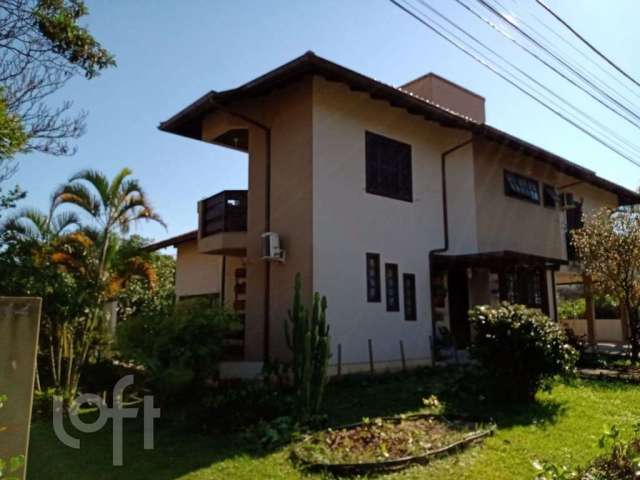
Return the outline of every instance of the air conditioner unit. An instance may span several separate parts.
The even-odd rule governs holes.
[[[574,196],[573,193],[566,192],[560,194],[560,205],[562,209],[567,210],[575,208],[578,206],[578,202],[576,201]]]
[[[278,233],[272,232],[266,232],[261,235],[262,241],[262,259],[269,261],[274,261],[285,262],[285,252],[280,246],[280,241]]]

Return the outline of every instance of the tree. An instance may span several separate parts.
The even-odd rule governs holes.
[[[129,233],[131,226],[140,221],[154,221],[166,227],[166,225],[147,200],[146,194],[137,180],[129,178],[132,173],[130,169],[124,168],[110,182],[104,174],[95,170],[83,170],[71,177],[67,184],[63,185],[54,195],[54,208],[64,204],[75,205],[88,214],[97,225],[98,230],[94,234],[93,240],[99,251],[98,261],[94,281],[98,284],[105,284],[106,279],[108,256],[110,252],[110,243],[114,238],[114,233],[118,232],[124,234]],[[107,291],[103,286],[102,290]]]
[[[9,112],[3,95],[3,91],[0,87],[0,185],[14,174],[16,169],[16,164],[10,161],[14,154],[22,150],[26,144],[27,140],[27,136],[20,118],[16,115]],[[23,199],[26,194],[17,187],[5,193],[0,189],[0,212],[7,209],[14,207],[17,201]]]
[[[141,220],[162,221],[149,204],[138,182],[128,178],[131,172],[124,168],[111,182],[100,172],[82,171],[54,193],[48,215],[33,209],[24,209],[6,220],[2,226],[3,248],[0,252],[0,290],[3,294],[39,296],[43,298],[43,317],[40,353],[49,359],[46,376],[68,403],[75,399],[83,366],[98,354],[105,343],[104,304],[114,299],[135,279],[141,279],[152,289],[156,284],[156,271],[150,260],[151,253],[144,251],[140,242],[123,239],[118,234],[128,232],[131,225]],[[79,206],[90,215],[85,223],[75,212],[60,210],[64,205]]]
[[[118,311],[118,323],[126,322],[134,316],[143,314],[149,317],[162,318],[172,313],[175,300],[175,278],[176,262],[174,257],[150,252],[147,256],[147,261],[151,264],[155,272],[155,282],[153,286],[146,278],[132,278],[117,295]],[[134,248],[141,250],[151,241],[135,235],[126,240]]]
[[[611,295],[628,313],[628,317],[632,359],[637,362],[640,351],[640,214],[630,209],[614,209],[603,208],[585,217],[583,228],[572,233],[572,242],[578,254],[584,273],[592,278],[595,289],[600,293]]]
[[[94,78],[101,70],[115,65],[114,57],[95,40],[87,29],[77,23],[89,12],[83,0],[5,0],[0,3],[0,83],[5,112],[0,111],[0,125],[8,118],[21,121],[21,131],[26,137],[17,150],[22,151],[36,151],[56,155],[68,155],[75,151],[68,143],[69,139],[77,138],[84,132],[86,113],[82,112],[72,118],[68,116],[72,108],[72,102],[66,101],[52,109],[45,101],[58,91],[74,76],[83,75],[89,79]],[[0,143],[6,143],[6,137],[3,131]]]
[[[85,129],[86,111],[71,116],[73,104],[70,100],[53,107],[47,102],[48,98],[60,90],[74,76],[83,75],[89,79],[94,78],[101,70],[115,65],[114,57],[95,40],[87,29],[77,23],[89,12],[82,0],[3,0],[0,4],[0,186],[16,172],[17,165],[14,159],[15,153],[36,151],[54,155],[69,155],[75,153],[75,148],[68,141],[81,137]],[[0,211],[14,207],[16,202],[27,195],[18,186],[6,192],[0,187]]]

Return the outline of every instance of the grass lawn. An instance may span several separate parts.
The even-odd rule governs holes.
[[[427,371],[414,374],[388,376],[372,379],[351,379],[330,385],[326,406],[332,423],[339,424],[356,421],[362,418],[416,412],[422,408],[422,398],[434,393],[442,400],[450,411],[492,417],[498,425],[497,435],[458,455],[386,476],[390,479],[525,479],[533,477],[532,459],[544,459],[569,465],[582,465],[601,452],[596,444],[604,425],[617,424],[629,435],[632,425],[640,419],[640,387],[617,382],[577,381],[570,384],[557,384],[551,393],[539,393],[536,404],[526,407],[500,407],[490,404],[467,389],[455,371]],[[95,434],[76,434],[81,440],[81,449],[75,450],[65,447],[55,438],[50,422],[37,421],[32,428],[28,473],[28,479],[40,480],[72,478],[78,480],[151,479],[155,480],[252,479],[260,478],[287,479],[299,478],[303,475],[290,464],[286,447],[269,452],[251,445],[240,435],[201,435],[185,433],[164,425],[156,427],[156,442],[154,451],[145,451],[139,425],[125,423],[124,467],[111,467],[111,431],[107,428]],[[322,478],[322,474],[313,474],[308,478]]]

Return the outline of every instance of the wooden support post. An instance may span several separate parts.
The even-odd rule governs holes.
[[[405,356],[404,345],[402,340],[400,340],[400,349],[402,365],[402,371],[405,372],[406,372],[406,361]]]
[[[629,344],[629,318],[627,308],[621,305],[619,308],[621,324],[622,340],[622,344]]]
[[[370,373],[373,374],[374,372],[373,350],[372,345],[372,340],[368,338],[369,361],[370,367]]]
[[[338,355],[337,372],[337,376],[340,377],[341,377],[342,371],[342,351],[341,344],[338,344],[338,350],[337,357]]]
[[[593,293],[593,283],[591,277],[587,275],[583,275],[583,280],[585,300],[586,312],[587,336],[587,340],[590,345],[596,345],[595,330],[595,305]]]

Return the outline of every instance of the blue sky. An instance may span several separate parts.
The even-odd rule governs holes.
[[[329,0],[325,1],[261,0],[205,1],[131,0],[87,1],[91,15],[85,20],[94,35],[117,56],[118,67],[89,82],[79,77],[70,82],[57,98],[74,100],[76,107],[89,110],[88,133],[77,142],[78,153],[72,158],[57,158],[36,154],[20,157],[20,172],[12,179],[30,194],[22,204],[46,209],[51,190],[81,168],[98,168],[111,176],[125,165],[131,168],[145,187],[155,207],[169,224],[168,232],[156,225],[144,225],[136,232],[157,239],[196,228],[196,201],[224,189],[247,188],[247,162],[245,156],[225,149],[157,131],[157,125],[207,91],[228,89],[247,81],[309,50],[386,83],[399,85],[431,70],[486,97],[487,123],[561,155],[631,189],[640,185],[640,170],[593,141],[424,28],[386,0]],[[640,31],[635,23],[640,14],[640,2],[633,0],[602,1],[598,0],[548,0],[549,4],[584,35],[636,77],[640,79],[640,63],[633,51],[640,42]],[[428,0],[433,5],[488,42],[540,79],[626,137],[638,139],[638,132],[562,82],[456,6],[452,0]],[[520,12],[533,12],[550,24],[554,22],[529,0],[502,0],[503,4]]]

